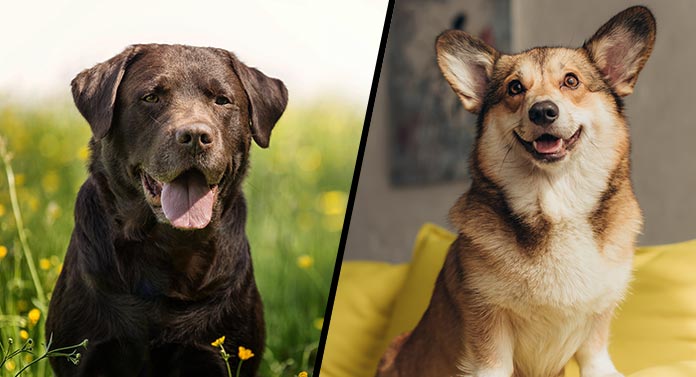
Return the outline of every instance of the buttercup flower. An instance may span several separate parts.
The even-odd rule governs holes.
[[[0,260],[1,260],[5,258],[8,252],[8,249],[4,246],[0,245]]]
[[[36,308],[34,308],[29,311],[28,316],[29,321],[32,326],[35,325],[39,321],[41,314],[40,310]]]
[[[320,205],[322,210],[324,214],[329,215],[341,215],[345,213],[348,197],[346,193],[341,191],[328,191],[321,194],[320,201]]]
[[[313,257],[312,257],[308,255],[302,255],[297,258],[297,264],[300,268],[304,269],[308,269],[309,268],[313,265],[314,261]]]
[[[15,174],[15,185],[17,186],[21,186],[24,184],[25,180],[25,175],[20,173],[21,174]]]
[[[56,192],[60,185],[60,177],[56,171],[53,170],[46,172],[41,181],[41,185],[45,192],[50,193]]]
[[[220,346],[224,343],[225,339],[225,336],[222,336],[210,344],[214,347],[218,347]]]
[[[245,347],[240,346],[239,348],[238,346],[238,355],[241,360],[247,360],[253,357],[254,356],[253,352],[249,349],[243,348]]]
[[[77,154],[77,158],[82,161],[86,161],[89,157],[90,152],[87,146],[83,146],[83,147],[79,149]]]
[[[20,329],[20,338],[23,340],[27,340],[29,338],[29,334],[26,330],[22,329],[21,331]]]
[[[6,369],[11,372],[12,371],[14,371],[16,367],[16,365],[14,361],[10,359],[11,360],[7,360],[7,361],[4,366],[5,366]]]
[[[41,258],[39,261],[39,265],[40,269],[45,271],[50,269],[51,267],[51,263],[49,259],[45,258]]]
[[[301,371],[298,375],[298,377],[308,377],[308,373],[305,371]]]

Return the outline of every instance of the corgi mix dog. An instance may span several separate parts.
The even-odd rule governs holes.
[[[378,375],[384,377],[433,376],[518,377],[562,377],[566,363],[575,356],[583,377],[621,376],[608,355],[609,324],[614,311],[624,295],[631,276],[634,243],[643,221],[630,181],[630,141],[622,97],[632,93],[637,77],[652,51],[656,32],[655,19],[647,8],[638,6],[619,12],[578,49],[539,47],[514,55],[504,55],[473,36],[459,30],[446,31],[437,38],[436,48],[439,67],[467,110],[478,114],[477,137],[471,160],[471,189],[458,200],[449,216],[458,233],[438,277],[430,304],[415,330],[395,339],[381,360]]]

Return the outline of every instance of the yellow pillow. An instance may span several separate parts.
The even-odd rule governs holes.
[[[648,368],[632,374],[629,377],[677,377],[696,376],[696,361],[685,361],[661,366]]]
[[[664,365],[668,366],[642,371],[634,376],[674,377],[679,376],[696,376],[696,266],[696,240],[677,244],[639,248],[636,253],[634,278],[630,292],[613,322],[610,352],[618,369],[627,375],[653,366]],[[454,235],[432,224],[426,224],[419,233],[410,270],[401,290],[395,299],[393,315],[384,340],[380,343],[378,359],[393,337],[414,327],[427,307],[437,276]],[[572,363],[566,371],[566,377],[578,376],[577,366]]]
[[[381,345],[381,354],[385,351],[392,339],[396,336],[415,327],[429,304],[436,279],[444,262],[447,253],[451,244],[455,239],[455,235],[433,224],[427,223],[421,227],[415,242],[412,259],[407,277],[402,287],[394,301],[393,315],[386,331],[386,337]]]
[[[385,263],[365,262],[346,262],[342,265],[320,373],[322,377],[337,377],[370,376],[374,375],[381,353],[378,348],[384,338],[384,333],[392,313],[391,309],[394,297],[400,289],[408,271],[408,265],[393,265]]]

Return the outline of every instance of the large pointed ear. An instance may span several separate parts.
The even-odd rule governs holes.
[[[285,110],[288,100],[288,92],[282,81],[267,76],[258,70],[247,66],[236,58],[233,53],[229,53],[232,60],[234,70],[241,82],[248,98],[250,109],[249,108],[252,134],[255,141],[260,147],[264,148],[268,147],[272,129]]]
[[[460,99],[466,109],[473,113],[478,113],[481,108],[485,94],[493,69],[493,65],[499,54],[495,49],[479,39],[459,30],[448,30],[437,37],[436,44],[436,51],[438,64],[444,76]]]
[[[656,24],[653,15],[645,6],[633,6],[619,13],[612,18],[597,31],[594,36],[584,43],[583,47],[598,66],[605,79],[618,95],[625,96],[632,93],[639,73],[652,52],[656,33]]]
[[[130,46],[121,53],[104,62],[98,64],[79,73],[71,82],[72,92],[75,104],[80,112],[90,125],[94,137],[97,141],[107,135],[112,123],[114,108],[118,88],[129,62],[136,56],[139,46]]]

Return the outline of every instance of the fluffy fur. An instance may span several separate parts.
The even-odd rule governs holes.
[[[481,41],[461,31],[448,31],[439,36],[436,45],[440,69],[466,108],[479,115],[476,144],[471,159],[472,188],[458,200],[449,216],[458,233],[438,278],[429,307],[414,331],[396,339],[383,358],[377,376],[398,377],[430,375],[492,377],[551,377],[563,375],[565,363],[575,356],[583,377],[620,376],[607,353],[610,320],[629,283],[635,239],[643,222],[630,182],[630,139],[621,97],[631,93],[639,73],[651,52],[655,37],[655,21],[647,7],[632,7],[616,15],[579,49],[538,47],[515,55],[503,55]],[[532,115],[535,105],[551,103],[542,120]]]

